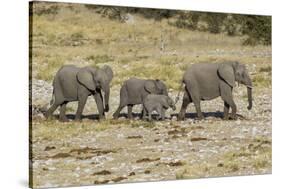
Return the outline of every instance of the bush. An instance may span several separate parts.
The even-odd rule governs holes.
[[[226,14],[216,13],[206,13],[205,18],[206,21],[208,25],[208,31],[211,33],[220,33],[222,24],[225,18],[226,18]]]
[[[174,25],[179,28],[187,28],[192,30],[196,30],[199,22],[201,13],[197,12],[184,11],[180,11],[180,12],[179,16]]]
[[[33,2],[31,7],[30,14],[33,15],[33,14],[41,16],[42,15],[53,15],[57,14],[59,10],[59,6],[55,3],[51,3],[37,2]]]
[[[272,24],[271,17],[269,16],[258,16],[248,15],[244,17],[243,32],[243,33],[247,35],[248,37],[244,42],[245,45],[256,45],[258,44],[271,45],[272,38],[271,37]]]

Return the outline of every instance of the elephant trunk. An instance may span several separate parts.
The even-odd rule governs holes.
[[[246,74],[245,81],[242,83],[246,85],[247,89],[248,101],[248,105],[247,109],[250,110],[251,110],[252,106],[252,82],[248,74]]]
[[[108,112],[109,110],[109,103],[110,89],[109,85],[105,85],[101,88],[103,88],[104,94],[104,108],[105,112]]]
[[[250,110],[251,110],[252,106],[252,87],[247,86],[248,101],[248,105],[247,109]]]

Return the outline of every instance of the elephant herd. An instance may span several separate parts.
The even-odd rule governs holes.
[[[178,115],[178,120],[184,120],[187,107],[189,103],[193,102],[199,119],[204,118],[200,106],[200,101],[211,100],[220,96],[224,103],[224,114],[223,119],[237,119],[236,113],[237,108],[232,96],[232,92],[236,82],[243,84],[247,87],[248,101],[248,109],[252,109],[252,82],[245,65],[235,62],[213,63],[201,63],[195,64],[188,68],[182,77],[181,91],[184,85],[184,93],[182,101],[181,109]],[[53,83],[53,93],[51,102],[51,106],[44,115],[47,118],[52,115],[55,110],[60,106],[59,121],[68,121],[65,114],[67,102],[78,101],[78,108],[75,116],[75,120],[81,120],[82,113],[87,100],[88,96],[93,95],[96,103],[99,115],[99,119],[105,118],[105,112],[109,111],[110,84],[113,78],[113,72],[111,68],[106,65],[101,68],[94,68],[89,66],[81,68],[71,65],[65,65],[59,69],[54,78]],[[151,113],[155,110],[159,115],[159,119],[165,119],[165,112],[169,107],[176,111],[175,102],[169,96],[165,83],[159,79],[153,80],[149,79],[147,80],[135,78],[130,78],[124,82],[120,90],[120,103],[113,116],[116,120],[120,115],[121,110],[126,106],[128,110],[128,118],[132,119],[132,109],[134,105],[142,104],[143,108],[141,114],[142,120],[148,116],[148,121],[152,120]],[[175,101],[179,99],[179,93]],[[230,107],[232,111],[229,116]]]

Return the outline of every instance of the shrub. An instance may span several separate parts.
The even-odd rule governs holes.
[[[37,2],[33,2],[32,7],[31,11],[30,9],[30,14],[33,15],[33,14],[41,16],[39,15],[53,15],[57,14],[59,10],[59,6],[55,3],[51,3]]]
[[[205,19],[208,25],[208,31],[211,33],[220,33],[222,24],[224,19],[226,18],[226,14],[216,13],[208,13],[205,15]]]
[[[245,45],[256,45],[258,44],[271,45],[272,38],[271,37],[272,24],[271,17],[269,16],[258,16],[248,15],[244,17],[243,28],[243,33],[247,35],[248,37],[244,42]]]
[[[109,55],[91,55],[85,58],[87,59],[85,60],[92,61],[96,64],[99,63],[103,63],[115,60],[113,58],[108,56]]]

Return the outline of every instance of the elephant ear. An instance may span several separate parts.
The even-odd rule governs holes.
[[[146,82],[145,80],[144,86],[145,90],[150,93],[155,94],[157,93],[156,89],[156,85],[154,80],[147,80]]]
[[[96,88],[96,86],[93,75],[93,70],[86,67],[84,68],[82,68],[78,71],[77,76],[77,80],[83,85],[90,90],[94,91]]]
[[[101,68],[104,72],[105,72],[107,76],[109,81],[111,81],[113,77],[113,72],[110,66],[106,65]]]
[[[236,86],[235,85],[235,77],[233,67],[231,65],[222,63],[222,64],[219,65],[218,69],[218,73],[219,75],[226,83],[232,87]]]
[[[164,96],[166,97],[164,98],[163,98],[162,102],[162,106],[167,109],[168,109],[170,105],[169,104],[169,97]]]

